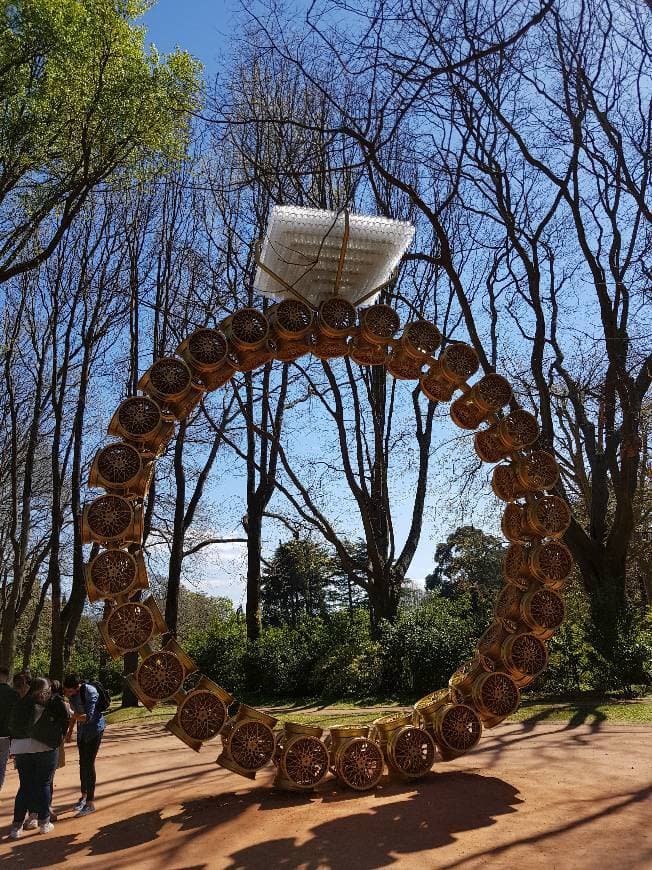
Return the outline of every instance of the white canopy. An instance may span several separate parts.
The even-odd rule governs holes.
[[[270,215],[260,255],[260,262],[299,292],[314,305],[334,294],[346,222],[344,212],[340,212],[288,206],[275,206]],[[354,303],[387,281],[413,239],[415,230],[411,223],[374,216],[350,214],[348,242],[340,276],[338,294]],[[255,286],[262,295],[281,298],[292,295],[283,285],[259,266],[255,278]],[[364,301],[364,305],[372,305],[378,295],[374,295]]]

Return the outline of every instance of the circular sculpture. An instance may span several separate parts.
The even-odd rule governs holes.
[[[521,408],[510,413],[498,423],[497,428],[499,436],[508,450],[515,450],[522,449],[529,446],[535,442],[539,435],[539,428],[535,417]]]
[[[557,496],[551,495],[546,495],[525,506],[525,513],[527,520],[528,530],[532,537],[544,537],[559,538],[566,532],[570,525],[571,519],[570,509],[564,500]]]
[[[339,751],[335,752],[334,768],[338,779],[350,788],[360,791],[371,789],[377,784],[383,774],[384,762],[382,751],[376,743],[365,736],[355,736],[346,741]]]
[[[445,402],[450,401],[457,386],[443,377],[441,365],[439,361],[435,361],[424,374],[420,375],[420,383],[421,389],[424,394],[430,401],[437,402]]]
[[[450,411],[451,418],[456,425],[464,429],[474,429],[478,427],[485,417],[485,413],[475,404],[466,397],[460,397],[451,404]]]
[[[149,609],[141,603],[130,602],[118,606],[109,616],[106,625],[108,637],[118,649],[124,652],[131,652],[139,649],[149,642],[155,632],[155,625],[153,617]]]
[[[474,437],[474,445],[476,452],[481,460],[488,463],[495,463],[500,461],[506,457],[508,450],[505,445],[498,432],[497,427],[493,427],[477,432]]]
[[[307,304],[297,299],[285,299],[271,308],[269,314],[270,325],[274,336],[274,347],[273,354],[275,358],[283,362],[291,362],[310,352],[311,333],[314,319],[313,311]]]
[[[548,656],[546,646],[541,640],[532,634],[527,633],[511,634],[503,643],[502,656],[508,672],[521,687],[526,681],[530,682],[546,667]]]
[[[159,651],[148,656],[142,661],[138,669],[137,678],[139,685],[146,696],[156,701],[160,701],[174,696],[182,686],[185,675],[184,669],[177,656],[170,652],[164,651]]]
[[[486,727],[492,727],[514,712],[519,707],[520,695],[516,682],[507,674],[499,672],[481,674],[474,683],[472,689],[472,697],[475,702],[475,708]]]
[[[449,345],[445,348],[439,359],[442,375],[451,383],[457,386],[463,383],[479,369],[479,360],[476,352],[469,345],[459,342]]]
[[[551,540],[534,546],[529,559],[529,564],[535,577],[552,588],[559,588],[564,584],[571,572],[573,564],[572,556],[569,549],[561,541]]]
[[[414,706],[415,712],[418,717],[422,718],[437,710],[441,706],[449,701],[450,697],[450,692],[446,689],[440,689],[432,692],[418,700]]]
[[[340,782],[357,791],[373,787],[382,776],[384,756],[391,774],[410,780],[428,773],[435,759],[435,743],[443,759],[455,758],[476,746],[483,727],[493,727],[516,710],[522,688],[544,669],[548,655],[545,642],[563,622],[564,604],[558,593],[572,570],[571,552],[560,540],[572,522],[567,504],[548,491],[558,483],[559,470],[553,455],[535,447],[540,432],[535,416],[521,408],[502,411],[514,399],[508,381],[491,371],[469,385],[480,364],[476,350],[462,342],[451,343],[434,359],[441,337],[435,325],[421,319],[408,324],[397,339],[400,321],[394,309],[382,304],[363,309],[356,327],[356,309],[347,299],[334,295],[322,302],[316,315],[302,300],[287,298],[269,309],[269,318],[253,308],[241,309],[225,319],[220,329],[199,328],[180,344],[175,355],[158,359],[138,382],[145,395],[122,401],[109,424],[109,433],[125,440],[100,449],[94,464],[99,482],[130,497],[110,493],[84,506],[81,541],[106,546],[85,568],[90,599],[109,601],[109,613],[99,628],[113,658],[138,649],[143,660],[130,682],[148,704],[172,698],[178,709],[166,728],[194,749],[221,733],[220,765],[250,778],[274,757],[278,764],[277,782],[287,788],[312,789],[331,768]],[[323,360],[349,355],[360,364],[380,365],[397,378],[418,380],[425,396],[433,402],[449,402],[459,390],[450,412],[457,425],[475,430],[474,447],[481,460],[495,465],[491,487],[506,504],[501,525],[509,544],[503,559],[504,588],[496,603],[496,619],[480,639],[476,656],[451,675],[448,688],[435,691],[416,702],[414,713],[383,717],[375,722],[373,740],[367,726],[332,728],[330,751],[321,739],[322,729],[287,725],[275,745],[275,718],[241,703],[235,717],[226,719],[233,696],[203,675],[191,691],[185,679],[197,668],[173,639],[157,652],[149,643],[167,629],[153,600],[131,601],[129,596],[148,585],[142,554],[144,486],[136,490],[130,481],[144,481],[152,457],[161,451],[174,432],[174,418],[184,419],[206,392],[225,384],[236,371],[250,371],[274,358],[288,363],[309,351]]]
[[[512,543],[519,543],[527,539],[527,533],[524,528],[525,524],[525,512],[523,506],[513,502],[506,505],[501,521],[501,530],[505,538]]]
[[[347,333],[353,328],[356,318],[356,311],[352,304],[346,300],[340,297],[333,297],[322,302],[319,309],[319,328],[331,337],[338,337]]]
[[[511,465],[499,465],[495,467],[492,476],[492,488],[496,496],[501,500],[507,502],[515,501],[523,497],[527,490],[518,478],[513,466]]]
[[[491,373],[482,377],[472,388],[469,392],[468,397],[472,401],[485,413],[494,413],[507,405],[512,397],[512,391],[511,386],[505,378],[495,373]]]
[[[564,618],[565,609],[562,597],[550,588],[535,588],[524,596],[521,606],[521,611],[523,619],[533,632],[539,635],[551,636],[561,625]]]
[[[133,585],[137,576],[137,569],[135,557],[125,550],[111,549],[98,554],[89,566],[90,579],[97,590],[104,597],[116,597],[128,591]]]
[[[559,477],[559,469],[555,458],[549,452],[541,450],[535,450],[526,458],[515,463],[515,472],[519,481],[526,490],[531,491],[550,489],[554,487]]]
[[[132,446],[125,443],[116,443],[107,446],[98,452],[96,461],[99,478],[109,486],[126,488],[128,484],[136,480],[142,469],[142,463],[140,453]]]
[[[268,319],[254,308],[245,308],[233,313],[230,322],[230,336],[234,346],[239,350],[251,350],[259,348],[267,337],[269,329]]]
[[[310,308],[304,303],[299,300],[291,299],[283,299],[274,310],[274,325],[276,330],[285,338],[293,338],[297,336],[304,335],[309,329],[313,322],[313,314]]]
[[[509,583],[514,585],[523,590],[527,588],[528,582],[528,564],[527,551],[524,545],[519,543],[509,545],[503,558],[502,567],[503,578]]]
[[[494,610],[496,616],[509,630],[516,631],[516,623],[520,616],[522,597],[523,599],[523,591],[518,587],[512,584],[507,584],[500,593],[496,602]]]
[[[430,355],[436,350],[440,343],[441,337],[439,331],[434,325],[427,321],[423,320],[418,320],[410,323],[406,326],[402,338],[402,342],[405,347],[407,354],[417,359],[421,359],[425,356]]]
[[[224,702],[210,691],[199,690],[193,692],[182,701],[178,712],[179,722],[184,732],[192,738],[198,741],[207,741],[218,735],[226,720],[227,711]]]
[[[360,326],[362,338],[370,342],[380,344],[386,344],[388,339],[393,338],[400,326],[400,319],[395,311],[390,306],[383,304],[378,304],[362,310],[360,317]]]

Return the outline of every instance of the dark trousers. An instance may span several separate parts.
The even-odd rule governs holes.
[[[13,824],[18,828],[22,825],[28,812],[36,813],[40,823],[48,822],[51,794],[51,779],[56,768],[58,756],[58,748],[43,752],[19,754],[15,756],[16,766],[19,777],[19,789],[15,799]]]
[[[86,795],[87,802],[93,802],[96,782],[95,761],[102,738],[102,733],[101,733],[91,740],[78,740],[81,792]]]

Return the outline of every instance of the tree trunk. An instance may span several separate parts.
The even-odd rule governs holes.
[[[252,498],[248,500],[247,531],[248,542],[247,555],[247,580],[246,617],[247,637],[251,642],[256,640],[260,637],[261,627],[260,594],[261,570],[262,529],[262,513],[256,499]]]
[[[174,467],[176,490],[172,541],[168,569],[168,576],[165,612],[165,620],[168,627],[170,636],[177,635],[178,613],[185,530],[185,519],[186,479],[183,464],[183,453],[187,424],[184,419],[180,425],[175,444],[174,457]]]
[[[591,619],[590,642],[607,664],[609,672],[603,679],[606,685],[628,691],[632,685],[646,682],[648,678],[641,663],[640,657],[630,651],[630,645],[634,632],[634,609],[628,604],[626,589],[626,553],[623,547],[617,547],[615,553],[606,547],[600,546],[591,541],[589,546],[583,546],[574,533],[575,529],[572,525],[566,537],[575,558],[589,602]]]
[[[138,699],[126,681],[123,681],[121,708],[127,708],[138,707],[139,703]],[[139,660],[138,651],[126,653],[123,659],[123,675],[126,676],[135,672],[138,666]]]
[[[2,624],[0,632],[0,664],[8,668],[10,677],[13,675],[13,670],[15,655],[15,621],[13,617],[13,613],[7,608],[3,616]]]
[[[369,585],[369,599],[371,630],[372,638],[378,639],[382,622],[387,621],[391,623],[395,622],[398,612],[400,597],[401,581],[397,585],[396,578],[382,577],[380,582],[372,581]]]

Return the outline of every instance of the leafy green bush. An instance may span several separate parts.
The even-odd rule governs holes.
[[[432,591],[419,606],[402,609],[395,624],[383,623],[378,640],[371,637],[368,612],[364,609],[334,611],[323,616],[303,616],[295,627],[284,625],[264,628],[258,642],[247,642],[244,620],[232,613],[214,620],[206,631],[193,633],[186,646],[202,672],[240,697],[261,697],[267,700],[312,697],[328,699],[390,697],[411,700],[446,685],[451,673],[471,656],[488,616],[480,617],[469,594],[451,598]],[[627,687],[622,675],[641,672],[639,663],[650,656],[652,632],[650,623],[632,622],[623,636],[620,671],[597,655],[590,642],[591,626],[586,598],[578,584],[571,584],[565,594],[567,618],[557,635],[549,641],[550,659],[548,668],[530,689],[538,694],[556,695]]]
[[[190,634],[186,643],[186,649],[201,671],[212,679],[232,692],[241,693],[245,688],[245,665],[247,650],[246,631],[244,622],[233,613],[225,619],[216,619],[206,632],[195,632]]]
[[[400,695],[419,696],[446,685],[451,674],[459,665],[473,654],[473,647],[477,637],[466,599],[451,600],[432,593],[419,607],[400,613],[397,621],[392,625],[386,624],[383,628],[381,642],[383,649],[383,693],[390,695]]]

